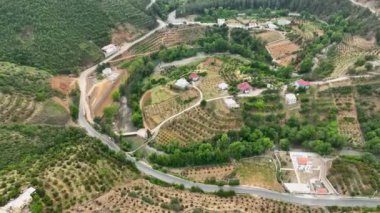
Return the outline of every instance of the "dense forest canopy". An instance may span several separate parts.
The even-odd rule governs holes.
[[[65,1],[51,0],[37,0],[33,1],[23,0],[14,1],[8,0],[0,0],[0,26],[1,30],[0,37],[0,60],[47,69],[63,73],[71,73],[76,70],[81,66],[97,61],[103,57],[99,47],[109,43],[111,29],[119,24],[129,23],[139,28],[153,28],[156,24],[154,17],[145,12],[145,8],[150,0],[121,0],[117,1],[107,0],[84,0],[80,1],[70,0]]]
[[[233,1],[227,0],[191,0],[181,5],[177,13],[178,14],[186,15],[196,13],[201,13],[206,9],[223,7],[224,8],[238,9],[242,10],[247,9],[269,8],[274,9],[287,9],[290,11],[295,11],[315,15],[324,20],[328,20],[335,15],[340,15],[349,20],[349,24],[348,31],[361,34],[366,34],[369,32],[375,32],[379,27],[379,19],[367,9],[356,6],[347,0],[327,0],[323,1],[307,0],[237,0]]]

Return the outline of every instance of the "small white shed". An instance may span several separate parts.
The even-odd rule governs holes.
[[[226,98],[225,100],[224,98],[225,105],[226,103],[227,108],[232,109],[238,108],[241,106],[232,98]]]
[[[297,99],[296,95],[292,93],[289,93],[285,95],[286,104],[289,105],[293,105],[297,103]]]
[[[223,82],[224,83],[220,83],[218,86],[219,89],[222,90],[227,90],[229,86],[227,85],[229,84],[227,84]]]
[[[175,85],[178,89],[182,89],[183,90],[187,88],[190,84],[185,78],[180,78],[182,79],[177,80],[175,84]]]

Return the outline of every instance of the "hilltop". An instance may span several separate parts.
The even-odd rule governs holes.
[[[156,24],[155,19],[144,11],[149,0],[136,1],[128,0],[117,1],[105,0],[100,1],[94,0],[89,0],[77,1],[73,0],[65,1],[52,0],[46,1],[42,0],[30,1],[24,0],[18,1],[0,0],[0,27],[2,30],[0,37],[1,44],[0,49],[0,60],[52,70],[61,73],[72,73],[79,70],[80,66],[85,66],[101,59],[103,55],[99,48],[111,42],[111,33],[112,29],[121,28],[126,24],[142,29],[148,29],[153,28]]]

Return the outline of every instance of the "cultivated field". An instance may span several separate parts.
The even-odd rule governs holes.
[[[284,190],[281,184],[277,180],[276,174],[277,174],[276,168],[274,163],[274,159],[270,158],[252,158],[250,159],[246,159],[241,161],[238,165],[236,171],[237,177],[240,181],[241,186],[242,185],[255,186],[277,191],[283,192]]]
[[[99,142],[87,137],[81,129],[44,126],[20,125],[4,125],[0,127],[0,153],[2,157],[2,161],[0,161],[0,200],[1,206],[11,198],[18,195],[22,191],[29,186],[33,186],[39,189],[38,195],[35,200],[42,209],[47,212],[61,211],[75,205],[99,196],[99,194],[111,189],[115,185],[128,179],[134,178],[136,174],[130,170],[128,164],[118,158]]]
[[[227,108],[222,100],[209,102],[205,109],[198,107],[185,113],[164,126],[160,131],[157,138],[157,144],[166,144],[174,139],[184,146],[192,142],[200,142],[204,140],[209,139],[220,133],[229,131],[230,130],[239,130],[242,124],[241,116],[239,111],[231,111]]]
[[[271,55],[274,61],[279,64],[283,66],[285,66],[289,65],[296,56],[296,52],[301,48],[296,44],[287,39],[279,41],[270,43],[271,44],[266,45],[266,47],[268,51]]]
[[[184,91],[173,94],[159,92],[157,97],[157,91],[149,92],[149,91],[143,96],[142,101],[144,119],[147,126],[151,129],[153,128],[166,119],[182,111],[197,102],[199,98],[199,92],[193,88],[188,90]],[[157,98],[164,101],[158,102]]]
[[[235,177],[236,175],[233,174],[235,170],[235,165],[231,164],[227,164],[225,165],[201,166],[197,167],[193,167],[182,169],[172,169],[172,172],[179,175],[187,178],[194,181],[199,182],[204,182],[208,180],[214,179],[218,181],[223,181],[221,180],[227,181],[230,179]]]
[[[124,52],[123,57],[126,57],[138,54],[142,54],[152,52],[158,51],[162,45],[163,46],[170,47],[181,44],[189,43],[189,44],[204,36],[205,28],[201,26],[177,26],[179,27],[167,28],[153,34],[143,41],[133,47],[125,53]]]
[[[353,65],[359,58],[362,58],[367,55],[374,56],[379,56],[380,52],[380,48],[376,47],[375,40],[367,40],[361,37],[354,36],[352,37],[346,37],[338,46],[337,44],[336,51],[334,59],[333,57],[335,68],[330,77],[339,77],[345,75],[347,72],[349,67]]]
[[[153,212],[301,212],[310,212],[315,213],[324,211],[321,209],[290,204],[249,196],[236,196],[228,198],[223,198],[212,195],[197,193],[193,193],[182,190],[176,190],[171,187],[163,187],[152,184],[145,180],[137,180],[116,188],[93,201],[72,208],[70,212],[136,212],[140,213]]]
[[[380,171],[367,163],[357,160],[352,160],[344,158],[339,158],[334,160],[328,174],[328,178],[334,187],[340,194],[352,196],[361,195],[367,196],[380,195]]]
[[[269,43],[277,41],[284,39],[285,39],[285,37],[281,32],[275,31],[266,31],[256,34],[254,34],[254,36],[269,44]]]
[[[19,95],[8,95],[0,93],[0,119],[1,123],[22,122],[23,122],[29,119],[33,115],[35,111],[38,106],[36,105],[40,105],[42,104],[36,102],[33,98],[25,96]]]

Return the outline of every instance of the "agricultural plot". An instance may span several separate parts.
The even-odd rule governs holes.
[[[245,159],[238,163],[236,171],[237,177],[240,181],[240,184],[243,185],[255,186],[264,188],[277,191],[283,192],[284,190],[280,183],[277,180],[277,173],[275,164],[274,159],[268,158],[253,158],[251,159]]]
[[[70,119],[70,117],[67,111],[60,105],[51,100],[47,100],[41,104],[31,118],[27,119],[28,124],[29,123],[36,124],[41,124],[60,125],[65,125]]]
[[[359,160],[355,159],[339,158],[334,160],[328,174],[328,178],[336,190],[341,194],[350,196],[354,196],[358,195],[367,196],[380,195],[380,173],[379,169],[374,167],[369,164]]]
[[[221,99],[217,101],[209,102],[206,108],[197,107],[187,112],[170,122],[160,130],[157,139],[157,143],[164,145],[174,140],[179,142],[183,147],[192,142],[200,142],[213,137],[218,134],[232,130],[236,131],[240,129],[242,124],[242,119],[239,111],[230,111],[225,105]]]
[[[182,169],[173,169],[172,172],[179,175],[187,178],[194,181],[199,182],[204,182],[208,180],[214,179],[218,181],[227,181],[232,178],[234,178],[235,165],[231,164],[230,164],[225,165],[205,166],[197,167],[193,167]]]
[[[296,54],[300,47],[296,44],[287,39],[279,41],[270,43],[271,44],[266,45],[266,48],[271,55],[274,61],[275,62],[283,66],[285,66],[289,65],[292,61],[292,60],[296,58]]]
[[[172,95],[165,97],[164,98],[161,92],[161,97],[155,97],[150,94],[146,94],[143,98],[143,102],[142,106],[144,106],[142,110],[145,122],[149,128],[153,128],[166,119],[175,114],[178,113],[192,105],[197,101],[199,95],[197,90],[193,89],[190,89],[183,92],[179,92],[178,94]],[[156,100],[162,98],[167,99],[161,102],[153,103],[153,100],[156,99]],[[144,104],[146,103],[152,103],[150,104]]]
[[[299,20],[295,22],[298,25],[292,26],[292,33],[294,33],[300,37],[303,41],[311,41],[318,37],[322,36],[324,33],[323,31],[318,24],[309,21]]]
[[[205,28],[201,26],[190,26],[192,27],[184,26],[177,26],[179,27],[167,28],[155,33],[143,41],[133,47],[123,55],[128,56],[158,51],[162,45],[163,46],[170,47],[181,44],[190,44],[202,37],[203,37],[205,32]]]
[[[280,40],[285,39],[285,38],[284,34],[278,31],[266,31],[256,34],[254,34],[254,36],[260,39],[266,43],[268,44],[272,42],[275,42]]]
[[[34,100],[35,99],[30,97],[19,95],[8,95],[0,93],[0,119],[1,123],[8,123],[23,122],[29,119],[33,115],[37,108],[41,107],[42,104],[39,103]]]
[[[198,193],[193,193],[183,190],[177,190],[172,187],[163,187],[152,184],[145,180],[137,180],[116,188],[102,196],[94,200],[72,208],[70,212],[145,212],[232,212],[305,212],[318,213],[324,211],[318,208],[301,206],[250,196],[245,196],[239,195],[228,198],[223,198],[213,195]]]
[[[360,37],[346,37],[343,42],[337,45],[335,55],[333,59],[335,67],[331,77],[339,77],[345,75],[350,67],[360,58],[362,58],[367,55],[374,56],[380,56],[380,49],[378,48],[373,40],[366,40]]]
[[[301,104],[300,114],[301,114],[300,118],[304,121],[310,122],[314,124],[325,122],[335,121],[336,119],[334,113],[336,110],[335,104],[332,95],[328,93],[319,92],[313,91],[311,95],[305,94],[301,94],[299,97]]]
[[[352,140],[351,142],[356,145],[361,145],[364,141],[359,122],[358,123],[356,105],[354,95],[352,91],[352,87],[343,87],[339,89],[347,89],[348,92],[340,93],[342,92],[336,92],[332,94],[334,98],[334,102],[337,108],[337,120],[340,134],[348,136]]]
[[[32,185],[39,189],[38,196],[35,198],[37,203],[41,205],[44,212],[60,212],[72,206],[94,198],[105,191],[109,190],[117,184],[123,182],[136,176],[125,161],[120,160],[103,145],[99,142],[88,137],[80,129],[45,126],[21,125],[2,125],[0,128],[0,154],[3,158],[0,162],[0,200],[1,206],[11,198],[18,195],[23,189]]]
[[[210,99],[218,97],[225,95],[228,95],[227,91],[223,91],[218,88],[218,84],[225,82],[225,81],[220,74],[222,67],[223,62],[221,60],[214,58],[208,58],[208,59],[197,66],[197,70],[200,72],[203,72],[207,74],[206,76],[202,77],[200,81],[198,83],[197,81],[197,86],[202,92],[204,96],[204,99]]]

